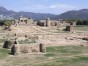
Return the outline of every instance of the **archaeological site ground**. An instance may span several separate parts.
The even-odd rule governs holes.
[[[17,20],[7,21],[3,24],[1,22],[0,31],[0,66],[88,66],[88,25],[78,25],[76,20],[53,20],[49,18],[42,20],[36,20],[29,18],[23,17],[19,17],[21,18]]]

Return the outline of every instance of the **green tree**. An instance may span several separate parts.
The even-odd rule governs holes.
[[[77,20],[76,25],[84,25],[83,22],[83,20]]]
[[[10,30],[12,30],[10,28],[12,24],[12,22],[11,21],[7,21],[3,24]]]
[[[86,25],[88,25],[88,20],[83,20],[83,24]]]

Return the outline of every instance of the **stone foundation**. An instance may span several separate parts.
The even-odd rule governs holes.
[[[28,53],[41,53],[39,52],[44,53],[45,52],[45,48],[44,44],[17,44],[13,46],[11,50],[11,53],[14,55],[16,55]]]

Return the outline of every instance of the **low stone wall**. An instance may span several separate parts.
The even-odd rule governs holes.
[[[11,50],[11,53],[14,55],[16,55],[28,53],[34,53],[43,52],[41,53],[45,52],[45,46],[42,44],[17,44],[13,45],[13,46]]]

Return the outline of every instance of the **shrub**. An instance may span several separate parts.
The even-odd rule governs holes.
[[[6,21],[4,24],[5,26],[7,26],[7,29],[9,29],[10,32],[11,30],[10,28],[12,24],[12,22],[9,21]],[[6,28],[6,27],[5,28]]]

